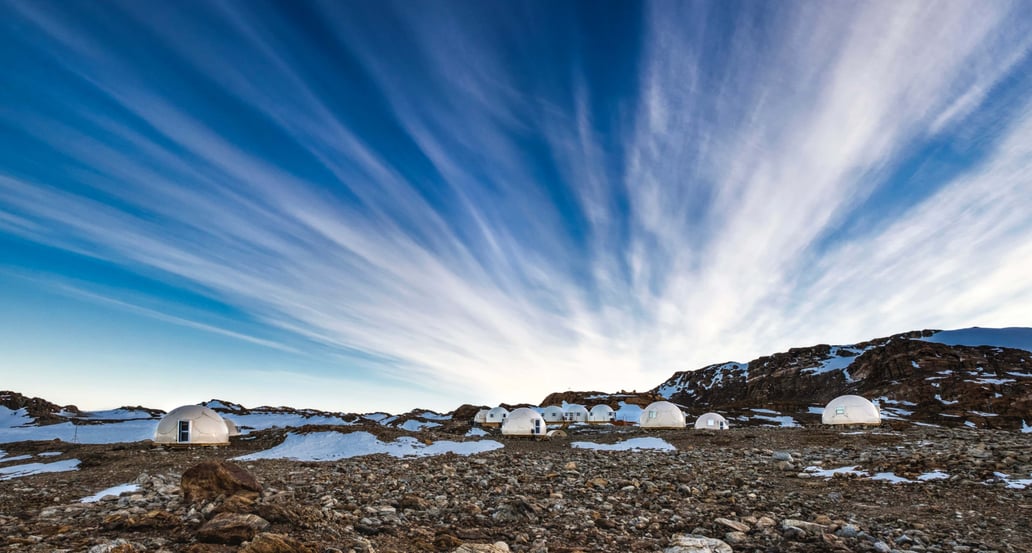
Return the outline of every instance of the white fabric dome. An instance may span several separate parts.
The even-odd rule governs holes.
[[[223,418],[224,422],[227,428],[227,432],[230,437],[234,436],[238,436],[241,434],[236,424],[231,420],[227,418]]]
[[[717,430],[725,430],[729,428],[728,421],[721,415],[713,412],[703,414],[694,422],[694,429]]]
[[[564,412],[562,408],[558,406],[549,406],[544,408],[541,414],[544,420],[549,423],[562,422],[564,419]]]
[[[615,419],[615,411],[608,405],[602,403],[591,408],[589,412],[588,419],[589,422],[596,422],[600,423],[613,422]]]
[[[564,416],[566,421],[573,422],[586,422],[588,419],[588,411],[583,405],[567,405]]]
[[[870,401],[860,396],[852,395],[844,395],[836,398],[827,404],[822,415],[822,423],[829,425],[842,425],[865,424],[876,425],[881,423],[880,413],[877,407]]]
[[[487,412],[485,416],[485,424],[502,424],[509,414],[508,410],[502,407],[495,407]]]
[[[546,434],[547,430],[544,418],[535,410],[528,408],[518,408],[510,413],[502,424],[501,429],[503,435],[541,436]]]
[[[684,428],[687,424],[683,413],[677,406],[667,401],[658,401],[652,403],[645,408],[642,412],[639,419],[639,424],[642,427],[655,428]]]
[[[228,444],[229,432],[225,421],[218,413],[206,407],[198,405],[189,405],[177,408],[168,413],[159,423],[156,430],[154,441],[158,443],[204,444]]]
[[[478,411],[475,415],[474,419],[474,423],[483,424],[487,420],[486,418],[489,411],[488,409],[483,409]]]

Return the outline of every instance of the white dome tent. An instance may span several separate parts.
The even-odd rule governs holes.
[[[587,409],[581,405],[571,404],[566,406],[564,418],[567,422],[587,422],[589,413]]]
[[[474,424],[484,424],[487,420],[487,415],[489,411],[488,409],[481,409],[475,414],[474,419]]]
[[[187,405],[175,409],[168,413],[159,423],[155,432],[154,442],[165,444],[204,445],[227,445],[229,441],[229,432],[226,422],[218,413],[211,409],[200,405]]]
[[[552,405],[554,406],[548,406],[543,409],[541,413],[543,419],[549,423],[560,423],[564,421],[564,412],[561,407]]]
[[[695,421],[694,426],[695,429],[706,430],[725,430],[729,428],[728,421],[721,414],[709,412],[702,415]]]
[[[831,425],[877,425],[881,423],[880,413],[878,407],[868,400],[860,396],[852,395],[844,395],[836,398],[827,404],[822,414],[822,424]]]
[[[503,435],[523,436],[542,436],[546,435],[547,431],[546,423],[543,417],[535,410],[528,408],[518,408],[509,413],[501,427],[501,431]]]
[[[223,418],[224,422],[226,426],[228,435],[230,437],[236,436],[240,436],[241,434],[235,422],[227,418]]]
[[[647,428],[685,428],[686,424],[685,416],[677,406],[667,401],[659,401],[649,404],[642,412],[639,419],[639,426]]]
[[[505,420],[509,414],[508,410],[500,406],[489,410],[486,414],[484,425],[495,426],[500,426]]]
[[[615,412],[609,405],[603,404],[592,406],[588,416],[588,422],[598,424],[607,423],[611,423],[615,421]]]

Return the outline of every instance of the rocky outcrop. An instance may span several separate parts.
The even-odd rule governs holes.
[[[1032,420],[1032,353],[1022,350],[993,347],[951,346],[917,339],[932,335],[935,331],[926,330],[911,332],[846,346],[817,345],[762,357],[746,363],[728,363],[708,366],[698,370],[679,372],[652,391],[688,408],[696,415],[708,410],[731,411],[753,408],[764,408],[806,416],[810,407],[823,405],[841,394],[857,394],[880,402],[884,414],[916,422],[1015,429]]]
[[[41,425],[52,424],[65,421],[67,416],[79,415],[80,411],[75,405],[59,406],[39,397],[27,397],[19,393],[11,391],[0,391],[0,405],[12,410],[24,409],[29,417],[36,419],[36,423]]]

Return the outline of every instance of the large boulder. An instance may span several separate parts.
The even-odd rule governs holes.
[[[181,488],[184,498],[188,502],[195,502],[214,499],[221,496],[228,498],[236,496],[253,500],[260,495],[262,488],[253,475],[237,465],[232,464],[222,461],[205,461],[185,471],[181,480]]]

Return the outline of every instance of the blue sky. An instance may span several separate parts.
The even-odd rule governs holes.
[[[1020,2],[347,2],[63,2],[6,0],[0,11],[0,386],[89,409],[139,403],[166,408],[217,397],[249,404],[295,405],[347,411],[453,408],[461,403],[536,402],[550,391],[648,389],[678,371],[818,343],[847,343],[917,328],[1029,325],[1032,293],[1032,13]]]

